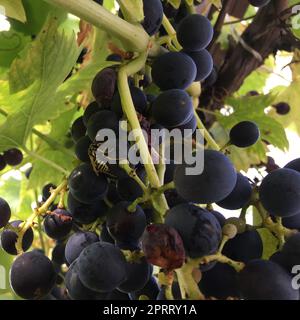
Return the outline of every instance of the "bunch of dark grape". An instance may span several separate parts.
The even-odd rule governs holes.
[[[118,79],[122,66],[131,63],[125,56],[113,52],[106,59],[117,63],[98,72],[93,80],[91,88],[94,100],[89,103],[80,117],[72,123],[71,132],[78,164],[61,185],[46,184],[41,192],[42,198],[31,218],[25,221],[13,220],[10,205],[0,197],[1,248],[8,253],[17,256],[10,269],[10,283],[14,292],[23,299],[70,300],[137,300],[144,297],[151,300],[168,298],[183,299],[227,298],[248,299],[299,299],[299,291],[292,287],[292,267],[300,262],[300,238],[297,232],[300,227],[300,158],[283,167],[271,171],[258,183],[253,182],[235,168],[223,149],[212,147],[208,141],[203,153],[203,171],[195,176],[187,173],[192,165],[186,162],[178,163],[173,158],[165,165],[160,188],[151,186],[146,165],[130,163],[129,155],[117,156],[114,164],[98,162],[97,152],[102,148],[97,136],[101,129],[110,129],[120,139],[120,120],[130,121]],[[207,18],[198,14],[189,14],[181,6],[178,10],[159,0],[143,0],[145,19],[141,24],[150,36],[167,33],[162,24],[164,13],[176,25],[179,48],[171,51],[165,43],[162,55],[147,59],[145,68],[126,80],[138,124],[148,132],[152,129],[190,129],[193,134],[199,121],[189,89],[209,76],[213,79],[213,59],[206,49],[213,37],[213,27]],[[285,245],[268,260],[262,260],[263,245],[259,232],[245,221],[246,209],[252,206],[259,210],[264,220],[260,227],[269,228],[278,239],[287,238]],[[260,130],[254,122],[244,119],[230,128],[228,146],[246,148],[254,145],[260,138]],[[34,241],[37,215],[41,217],[43,232],[54,245],[50,253],[36,248],[30,250]],[[17,149],[10,149],[1,156],[7,164],[16,165],[23,161]],[[242,211],[239,218],[226,218],[216,210],[215,204],[224,209]],[[162,213],[160,205],[154,205],[158,196],[168,209]],[[268,1],[249,1],[254,6],[264,6]],[[145,89],[154,85],[158,94],[152,95]],[[185,293],[178,289],[183,278],[185,282]],[[186,283],[195,283],[189,288]]]
[[[6,151],[2,154],[0,154],[0,171],[4,170],[7,165],[12,166],[17,166],[21,164],[23,160],[23,156],[22,152],[18,149],[17,148],[13,148]]]

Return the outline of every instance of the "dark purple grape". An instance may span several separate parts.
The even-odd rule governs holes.
[[[179,43],[183,46],[184,50],[195,51],[201,50],[208,46],[213,37],[213,28],[209,20],[204,16],[197,14],[192,14],[184,18],[179,24],[177,30],[177,36]]]
[[[152,268],[150,264],[149,264],[144,256],[142,258],[135,262],[136,261],[131,262],[127,262],[127,278],[122,284],[118,286],[118,290],[124,293],[128,293],[137,291],[143,289],[144,287],[147,283],[152,275]],[[127,250],[129,249],[125,248],[122,250]]]
[[[261,259],[263,252],[263,244],[259,233],[255,230],[249,230],[251,231],[246,231],[240,234],[237,234],[234,238],[229,240],[225,245],[223,250],[223,254],[234,260],[239,261],[246,263],[254,259]]]
[[[74,198],[70,192],[69,192],[67,201],[68,205],[69,212],[71,213],[74,220],[79,223],[84,224],[90,224],[94,222],[98,218],[103,217],[106,213],[108,209],[108,208],[104,201],[100,199],[101,200],[96,200],[96,201],[89,204],[82,203]]]
[[[106,68],[102,70],[95,76],[95,77],[93,81],[91,90],[96,101],[100,104],[105,107],[108,107],[110,104],[115,91],[117,78],[117,74],[115,69],[111,68]]]
[[[178,89],[185,89],[189,87],[196,78],[197,70],[196,66],[193,60],[187,55],[181,52],[168,52],[156,58],[153,63],[152,68],[152,75],[153,81],[161,90]]]
[[[154,276],[152,276],[143,289],[139,290],[135,292],[130,293],[130,298],[133,300],[139,300],[140,295],[141,296],[145,296],[149,299],[152,300],[156,300],[157,297],[159,293],[160,289],[156,279]]]
[[[92,115],[102,110],[98,103],[95,100],[94,102],[90,103],[85,110],[83,116],[83,122],[86,128],[88,121]]]
[[[69,268],[69,269],[66,274],[65,279],[66,286],[68,293],[69,297],[73,300],[105,300],[107,293],[100,293],[93,290],[89,289],[83,285],[79,277],[78,270],[77,261],[74,261]]]
[[[57,209],[47,215],[44,221],[44,229],[46,234],[50,237],[57,240],[65,238],[70,232],[72,228],[73,224],[73,222],[72,215],[67,211],[63,209]]]
[[[213,268],[207,271],[203,272],[201,282],[200,280],[199,287],[200,289],[206,297],[213,297],[219,299],[226,299],[229,297],[239,297],[239,293],[237,285],[237,272],[232,267],[226,264],[217,263]]]
[[[268,174],[263,180],[260,186],[259,191],[259,197],[262,204],[267,211],[271,214],[276,216],[285,217],[291,216],[296,214],[300,212],[300,173],[294,170],[285,168],[283,169],[278,169]]]
[[[250,121],[242,121],[235,125],[230,131],[230,143],[238,147],[243,148],[251,146],[255,144],[258,140],[260,136],[260,132],[259,129],[255,123]]]
[[[24,299],[40,299],[50,293],[55,284],[56,278],[56,274],[52,264],[50,260],[46,256],[39,253],[33,252],[29,252],[21,255],[16,258],[12,265],[10,273],[10,283],[12,288],[17,295]]]
[[[174,176],[174,181],[178,194],[186,200],[192,202],[204,204],[217,202],[222,200],[230,194],[236,185],[237,175],[235,170],[231,162],[225,155],[220,152],[212,150],[205,150],[204,155],[203,172],[196,175],[191,175],[187,174],[186,170],[195,166],[193,165],[181,164],[177,166]]]
[[[146,218],[144,213],[141,207],[139,206],[136,207],[136,211],[130,213],[127,209],[131,202],[123,201],[110,208],[107,214],[107,219],[106,224],[109,232],[112,237],[117,241],[131,243],[135,243],[139,240],[143,233],[145,229],[146,225]]]
[[[291,109],[290,105],[288,103],[284,102],[281,102],[275,105],[272,106],[276,109],[277,114],[281,115],[285,115],[289,113]]]
[[[81,252],[82,252],[84,248],[91,244],[99,241],[98,238],[97,234],[96,234],[92,232],[84,232],[81,231],[74,233],[68,240],[65,247],[65,251],[64,251],[66,259],[69,264],[73,263],[79,256]]]
[[[236,184],[232,192],[225,198],[219,202],[216,203],[221,207],[226,209],[233,210],[239,209],[245,206],[250,200],[252,192],[252,187],[247,177],[246,177],[239,173],[237,173],[237,179]]]
[[[176,229],[182,238],[187,255],[192,258],[198,258],[210,254],[218,249],[221,239],[221,228],[219,223],[213,214],[197,206],[188,203],[176,206],[169,210],[165,219],[166,224]]]
[[[7,164],[11,166],[16,166],[20,164],[23,160],[23,156],[22,152],[18,149],[17,148],[13,148],[4,152],[3,156],[6,163]]]
[[[151,36],[155,34],[159,29],[162,23],[163,15],[163,9],[162,4],[160,0],[143,0],[144,20],[142,23],[142,25],[147,33]]]
[[[102,292],[111,292],[127,279],[126,260],[122,252],[116,246],[109,243],[101,242],[97,242],[86,247],[81,253],[77,261],[78,271],[78,275],[84,286],[85,286],[92,290]]]
[[[86,134],[86,127],[83,120],[83,117],[81,116],[74,121],[72,125],[71,130],[72,139],[76,142],[82,137]]]
[[[73,170],[68,180],[69,184],[70,192],[75,199],[83,203],[90,204],[98,200],[102,200],[105,196],[107,192],[108,188],[108,182],[106,178],[103,174],[96,175],[91,165],[86,163],[83,163]]]
[[[66,262],[65,255],[65,243],[59,241],[53,249],[52,254],[52,259],[51,257],[52,262],[58,265],[61,265],[65,263]]]
[[[238,284],[243,299],[250,300],[299,300],[299,291],[292,288],[292,280],[290,276],[282,267],[271,261],[260,260],[253,260],[246,264],[246,267],[239,273],[238,280]]]
[[[130,91],[134,106],[137,112],[144,115],[146,114],[147,106],[147,100],[145,95],[143,91],[137,87],[131,86]],[[118,91],[116,91],[113,98],[111,108],[118,117],[119,119],[123,116],[123,112],[120,95]]]
[[[18,238],[18,236],[16,232],[12,230],[6,229],[1,234],[1,245],[3,249],[4,250],[8,253],[12,255],[17,255],[16,243]],[[32,228],[28,228],[30,229],[27,229],[23,237],[22,242],[22,249],[24,252],[28,250],[32,244],[33,240],[34,237]],[[23,221],[19,220],[17,220],[10,223],[11,227],[16,228],[18,228],[21,223],[23,223]]]
[[[57,186],[51,183],[49,183],[45,185],[42,190],[42,200],[45,202],[51,195],[51,190],[53,190],[57,188]]]
[[[9,221],[11,217],[11,210],[9,204],[2,198],[0,198],[0,228],[2,228],[6,226]]]
[[[0,171],[1,171],[5,168],[7,164],[5,160],[4,155],[0,155]]]
[[[83,136],[85,137],[81,137],[76,143],[75,148],[75,153],[78,159],[83,162],[90,162],[90,159],[88,151],[89,151],[89,148],[92,142],[88,136]]]

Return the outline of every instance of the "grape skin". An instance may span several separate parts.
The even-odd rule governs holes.
[[[108,129],[112,130],[117,133],[119,126],[119,122],[117,117],[115,113],[109,110],[102,110],[92,115],[88,121],[87,128],[87,133],[89,137],[92,141],[95,140],[96,137],[99,130]]]
[[[246,231],[240,234],[238,234],[232,239],[231,239],[226,243],[222,252],[224,255],[236,261],[241,261],[246,263],[254,259],[258,259],[262,257],[263,251],[263,244],[261,238],[259,234],[255,229],[250,231]]]
[[[127,177],[122,178],[117,181],[117,191],[119,195],[122,200],[131,201],[133,201],[139,197],[143,196],[143,191],[141,187],[139,185],[134,179],[127,176]]]
[[[137,112],[144,115],[146,113],[147,107],[147,99],[143,91],[136,87],[131,86],[130,89],[131,96],[133,101],[133,103]],[[120,95],[118,91],[114,94],[112,102],[111,109],[116,115],[117,115],[119,119],[123,116],[123,112]]]
[[[177,30],[177,36],[179,43],[183,46],[184,50],[195,51],[201,50],[208,46],[211,41],[213,37],[213,29],[211,24],[209,20],[205,17],[201,15],[196,14],[192,14],[184,18],[179,24]]]
[[[25,299],[38,299],[43,297],[47,295],[51,291],[55,284],[56,276],[53,266],[50,260],[44,255],[39,253],[33,252],[29,252],[23,254],[16,258],[12,265],[10,272],[10,283],[12,288],[17,295]]]
[[[146,217],[144,213],[142,208],[139,206],[136,207],[136,211],[132,212],[128,212],[127,208],[131,202],[123,201],[114,206],[108,211],[106,225],[111,236],[117,241],[129,243],[136,243],[141,237],[146,227]]]
[[[51,256],[51,259],[53,263],[59,265],[63,265],[65,262],[66,264],[65,253],[65,246],[66,246],[64,242],[62,242],[58,241],[53,249]]]
[[[99,239],[101,240],[99,241],[107,242],[113,244],[115,244],[115,240],[111,237],[106,226],[106,222],[105,221],[102,225],[101,231]]]
[[[298,159],[295,159],[291,161],[287,164],[283,167],[285,168],[290,169],[292,169],[300,173],[300,158],[296,158]]]
[[[220,206],[220,207],[231,210],[234,210],[239,209],[245,206],[250,200],[252,192],[252,188],[248,179],[248,178],[239,173],[237,173],[237,179],[236,184],[233,190],[226,198],[216,204]]]
[[[192,59],[187,55],[181,52],[170,52],[162,55],[156,58],[153,63],[151,72],[152,74],[153,82],[162,90],[176,89],[180,89],[184,90],[192,84],[196,77],[197,71],[196,65]]]
[[[117,74],[115,70],[112,68],[106,68],[97,73],[92,83],[91,89],[94,97],[98,104],[103,106],[104,107],[109,107],[110,104],[115,91],[117,78]]]
[[[162,4],[160,0],[143,0],[144,20],[142,23],[142,25],[147,33],[151,36],[155,34],[159,29],[162,23],[163,15],[163,8]]]
[[[218,299],[225,299],[229,297],[238,297],[239,293],[237,285],[237,272],[230,266],[226,264],[218,263],[214,267],[207,271],[203,272],[201,282],[200,280],[199,287],[205,296],[210,297],[214,297]]]
[[[78,159],[83,162],[90,162],[90,160],[88,152],[90,146],[92,142],[88,136],[83,136],[85,137],[81,137],[77,142],[75,146],[75,153]]]
[[[49,183],[45,185],[42,190],[42,199],[44,202],[48,200],[47,199],[51,196],[51,190],[55,190],[57,187],[57,186],[51,183]]]
[[[197,72],[196,76],[195,81],[202,81],[206,79],[211,73],[213,69],[213,59],[210,53],[205,49],[197,51],[183,51],[192,58],[197,68]]]
[[[242,148],[248,147],[254,145],[258,140],[260,136],[260,132],[257,126],[254,122],[248,121],[242,121],[235,125],[230,131],[230,143],[236,146]]]
[[[92,290],[102,292],[108,292],[112,291],[127,279],[126,265],[126,261],[121,251],[115,246],[109,243],[102,242],[98,242],[90,245],[82,251],[78,259],[78,265],[79,277],[83,284],[85,286]]]
[[[89,289],[83,285],[80,279],[78,274],[78,270],[77,261],[74,261],[70,266],[67,272],[65,277],[65,281],[66,287],[68,291],[68,294],[72,300],[103,300],[107,297],[108,293],[100,293],[96,291]]]
[[[71,129],[71,134],[74,142],[76,142],[82,137],[86,134],[86,127],[84,123],[83,117],[78,117],[73,123]]]
[[[239,289],[243,298],[247,300],[299,300],[299,291],[292,288],[292,283],[290,275],[281,267],[275,263],[271,261],[260,260],[256,259],[249,262],[243,270],[239,273],[238,280]]]
[[[154,276],[152,276],[143,289],[139,290],[135,292],[131,292],[129,295],[132,300],[139,300],[139,297],[143,295],[143,296],[147,296],[150,300],[156,300],[160,290],[158,285],[157,281]]]
[[[79,232],[74,233],[68,240],[65,247],[65,256],[68,263],[71,264],[77,259],[84,248],[93,243],[98,242],[98,237],[95,233],[91,232],[83,232],[79,231]]]
[[[4,170],[4,168],[5,168],[7,164],[5,160],[3,155],[1,153],[0,156],[0,171]]]
[[[103,217],[106,213],[108,208],[107,207],[107,206],[102,199],[92,202],[89,204],[82,203],[74,198],[70,192],[69,192],[67,200],[69,210],[72,215],[73,219],[77,222],[84,224],[88,224],[92,223],[98,218]]]
[[[167,128],[171,128],[179,126],[185,123],[193,114],[193,108],[192,101],[188,94],[185,91],[177,89],[171,89],[160,94],[152,104],[151,113],[152,117],[161,125]]]
[[[88,121],[92,115],[101,110],[100,106],[99,105],[95,100],[94,102],[90,103],[85,110],[83,116],[83,122],[86,127],[88,122]]]
[[[199,207],[186,203],[188,204],[182,204],[172,208],[168,212],[164,223],[172,227],[177,230],[181,237],[182,238],[187,255],[192,258],[198,258],[209,254],[216,251],[221,240],[221,228],[219,223],[215,217],[209,212]]]
[[[230,194],[234,188],[236,183],[237,175],[235,170],[229,159],[221,153],[213,150],[204,150],[204,168],[202,173],[198,175],[187,175],[185,172],[189,165],[183,164],[178,165],[175,171],[174,180],[176,189],[179,195],[188,201],[204,204],[217,202],[222,200]]]
[[[9,221],[9,220],[11,216],[11,210],[9,205],[6,201],[6,200],[0,197],[0,228],[5,227]]]
[[[128,262],[126,263],[127,269],[127,279],[122,284],[118,286],[118,290],[124,293],[128,293],[137,291],[143,289],[149,280],[152,275],[152,268],[150,264],[149,265],[144,256],[136,262]]]
[[[94,172],[92,166],[85,163],[80,165],[74,169],[69,177],[68,181],[70,192],[75,199],[83,203],[90,204],[98,200],[102,200],[105,196],[107,192],[108,188],[108,184],[107,180],[105,176],[100,174],[97,176]]]
[[[16,166],[22,163],[23,159],[23,155],[21,151],[20,150],[16,148],[12,148],[4,152],[3,155],[6,164],[7,164],[11,166]]]
[[[14,231],[7,229],[1,233],[1,245],[4,250],[8,253],[12,255],[17,255],[16,243],[18,238],[18,235]],[[28,228],[25,233],[22,240],[22,249],[24,252],[28,250],[32,244],[33,240],[34,237],[32,228]],[[10,223],[10,225],[14,228],[18,228],[21,223],[23,223],[23,221],[19,220],[17,220]]]
[[[285,217],[291,216],[300,212],[300,173],[294,170],[285,168],[283,169],[278,169],[268,174],[263,180],[259,189],[259,197],[262,204],[267,211],[271,214],[276,216]]]
[[[52,238],[57,240],[65,238],[70,232],[72,228],[73,224],[73,220],[71,215],[68,211],[61,209],[57,209],[47,215],[44,221],[44,230],[47,235]]]

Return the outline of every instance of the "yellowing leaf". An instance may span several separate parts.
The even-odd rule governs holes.
[[[24,23],[25,21],[26,23],[26,16],[22,2],[22,0],[0,0],[0,13],[6,16],[20,21]]]

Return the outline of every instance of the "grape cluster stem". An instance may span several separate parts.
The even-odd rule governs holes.
[[[64,181],[55,189],[51,191],[51,195],[41,207],[35,209],[33,213],[31,215],[25,222],[20,225],[20,227],[16,244],[16,248],[18,253],[20,253],[23,251],[22,248],[22,241],[25,233],[33,224],[35,219],[39,216],[45,213],[47,213],[49,207],[53,202],[57,196],[67,188],[67,181],[65,178]]]

